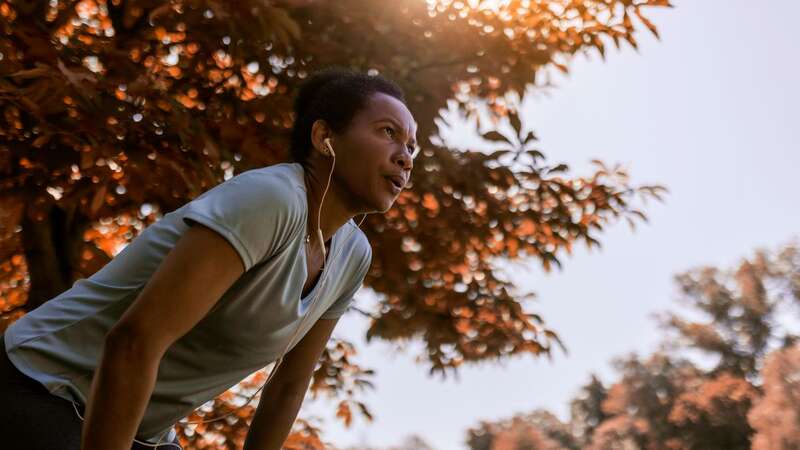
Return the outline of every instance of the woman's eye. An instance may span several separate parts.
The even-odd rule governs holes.
[[[388,133],[389,137],[393,139],[395,131],[392,127],[388,126],[385,126],[381,128],[384,130],[388,130],[387,135]],[[416,154],[418,147],[415,145],[407,145],[407,148],[409,152],[410,153],[414,156],[416,156]]]

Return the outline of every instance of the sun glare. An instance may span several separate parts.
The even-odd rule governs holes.
[[[467,8],[473,10],[489,10],[498,11],[508,6],[511,0],[468,0],[464,1],[458,0],[426,0],[430,10],[431,9],[436,9],[440,7],[443,9],[448,6],[453,5],[454,8],[459,9]],[[523,7],[526,7],[529,1],[522,1]]]

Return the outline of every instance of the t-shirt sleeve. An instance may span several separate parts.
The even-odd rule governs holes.
[[[263,259],[277,252],[289,241],[292,235],[298,228],[303,226],[302,197],[288,180],[278,176],[272,176],[253,169],[242,173],[214,187],[200,195],[185,206],[182,220],[188,225],[197,222],[215,231],[228,241],[239,255],[246,271]]]
[[[367,272],[371,264],[372,253],[371,248],[367,247],[368,249],[366,256],[362,259],[362,263],[358,270],[359,270],[355,282],[351,288],[337,299],[320,317],[323,319],[337,319],[343,315],[349,307],[353,300],[354,295],[361,287]]]

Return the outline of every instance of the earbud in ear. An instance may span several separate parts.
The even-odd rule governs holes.
[[[330,138],[325,138],[323,142],[324,142],[324,148],[323,152],[326,156],[330,156],[335,157],[335,155],[334,151],[330,142]]]

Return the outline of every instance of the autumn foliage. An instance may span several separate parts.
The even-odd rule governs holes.
[[[216,184],[244,170],[288,160],[288,134],[293,121],[290,105],[298,84],[313,71],[334,64],[389,76],[402,86],[418,125],[421,150],[410,186],[386,215],[370,215],[363,226],[373,246],[373,264],[365,282],[381,299],[375,310],[353,309],[372,318],[367,337],[387,340],[420,339],[427,345],[422,357],[431,373],[443,374],[462,365],[518,354],[544,355],[559,343],[558,337],[526,303],[531,293],[521,293],[495,272],[494,259],[532,258],[548,271],[581,240],[589,247],[599,245],[598,234],[617,219],[647,220],[635,201],[661,197],[662,185],[631,185],[626,171],[596,160],[594,173],[571,177],[566,163],[549,164],[530,126],[522,123],[513,94],[545,84],[548,72],[567,69],[570,57],[590,51],[605,55],[611,44],[637,46],[637,30],[658,31],[646,16],[650,8],[671,6],[667,0],[510,1],[491,8],[481,2],[407,1],[388,7],[381,1],[245,0],[233,2],[210,0],[94,0],[47,2],[2,2],[0,6],[0,294],[1,328],[96,271],[149,224]],[[355,399],[369,373],[336,347],[352,345],[333,339],[310,389],[335,393],[340,400],[336,415],[349,422],[354,408],[368,418],[369,410]],[[508,121],[515,133],[509,137],[491,130],[482,134],[495,151],[453,151],[437,138],[436,117],[450,99],[471,118],[484,103],[493,118],[482,129]],[[185,430],[186,443],[198,448],[239,447],[247,416]],[[305,427],[289,440],[291,446],[316,448],[320,442],[311,421],[297,421]],[[212,402],[213,417],[228,410],[237,397],[233,393]],[[211,433],[219,433],[219,440],[202,440]]]
[[[555,441],[558,449],[705,450],[795,450],[800,444],[800,346],[796,340],[796,325],[800,310],[800,242],[791,242],[774,252],[759,250],[732,270],[702,267],[677,275],[675,279],[688,311],[666,313],[661,319],[668,329],[663,350],[646,357],[631,355],[615,361],[619,377],[607,387],[594,376],[571,403],[571,418],[565,424],[544,410],[495,422],[484,422],[467,431],[470,449],[550,449]],[[702,361],[690,358],[687,349],[701,350]],[[539,419],[549,415],[552,419],[546,423]],[[508,445],[509,439],[519,444]]]

